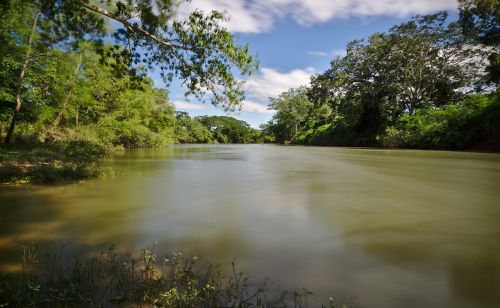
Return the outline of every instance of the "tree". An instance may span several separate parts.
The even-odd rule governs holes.
[[[256,60],[248,53],[248,47],[236,45],[234,35],[219,25],[225,16],[215,11],[206,16],[197,10],[183,20],[173,19],[177,2],[172,0],[131,0],[111,5],[111,1],[106,1],[111,10],[107,10],[87,0],[33,0],[24,5],[33,9],[32,33],[24,43],[27,47],[17,87],[19,93],[16,97],[21,97],[23,78],[29,63],[31,52],[31,46],[37,34],[43,39],[50,39],[52,48],[57,48],[59,42],[70,43],[81,40],[92,40],[99,42],[102,37],[105,20],[113,20],[122,25],[111,34],[117,43],[103,52],[103,56],[115,58],[114,65],[128,67],[128,74],[135,75],[145,74],[139,67],[158,68],[167,83],[175,77],[182,79],[187,89],[187,93],[202,98],[208,98],[213,104],[228,109],[234,109],[244,97],[240,82],[234,77],[232,69],[237,67],[242,75],[250,75],[256,67]],[[6,142],[10,140],[21,105],[21,100],[16,98],[16,105]],[[8,0],[14,3],[19,0]]]
[[[172,20],[178,1],[170,0],[130,0],[125,4],[119,1],[114,11],[107,11],[94,5],[87,1],[82,0],[77,3],[86,9],[102,15],[121,23],[123,27],[113,34],[117,41],[131,49],[124,49],[117,46],[121,56],[124,52],[129,60],[136,64],[143,63],[150,68],[159,67],[166,81],[170,81],[175,76],[181,78],[188,89],[188,93],[200,97],[204,95],[207,88],[211,95],[210,100],[215,105],[220,105],[227,109],[231,109],[243,99],[243,93],[240,87],[240,83],[233,75],[231,71],[233,67],[238,68],[243,75],[251,74],[256,67],[255,59],[248,52],[248,46],[241,47],[236,44],[233,35],[219,24],[225,18],[220,12],[214,11],[206,16],[199,11],[192,12],[184,21]],[[131,21],[135,18],[140,21]]]
[[[460,13],[459,22],[462,28],[464,35],[469,39],[471,44],[479,44],[492,47],[491,52],[488,58],[489,64],[486,70],[488,74],[485,79],[486,82],[496,83],[497,87],[500,82],[500,54],[497,49],[500,39],[500,1],[496,0],[459,0],[459,9]]]
[[[15,103],[10,125],[5,139],[5,143],[9,143],[13,134],[18,119],[22,104],[22,93],[24,84],[24,80],[30,63],[33,57],[33,51],[36,45],[43,47],[54,45],[65,40],[69,43],[75,40],[82,39],[87,33],[102,33],[103,27],[103,23],[97,19],[93,14],[81,14],[77,20],[70,18],[75,13],[65,3],[56,1],[40,0],[23,1],[15,0],[8,0],[8,4],[1,7],[2,11],[1,16],[7,16],[21,24],[26,23],[26,27],[30,30],[20,28],[17,34],[21,34],[21,38],[20,43],[15,43],[22,46],[23,54],[15,88]],[[10,33],[2,31],[3,41]],[[28,32],[25,36],[22,32]]]
[[[19,115],[17,128],[19,137],[26,137],[32,140],[64,142],[75,139],[101,144],[105,146],[116,145],[127,147],[145,147],[161,145],[174,139],[174,129],[175,121],[173,104],[168,100],[168,91],[153,88],[153,82],[150,78],[126,74],[131,69],[122,63],[117,66],[114,58],[103,58],[97,53],[95,44],[80,42],[76,47],[66,50],[35,45],[29,67],[25,76],[22,96],[23,108]],[[22,57],[22,46],[18,48],[14,44],[11,52],[0,61],[7,64],[0,67],[0,113],[4,119],[6,110],[10,111],[10,103],[13,99],[17,85],[11,82],[9,77],[17,74],[19,68],[11,58]],[[105,51],[108,46],[98,47]]]
[[[377,135],[383,132],[386,126],[405,113],[413,114],[416,109],[432,106],[438,106],[459,101],[464,95],[463,89],[473,86],[480,77],[481,70],[484,66],[481,61],[471,61],[474,56],[484,59],[485,55],[481,51],[468,46],[464,40],[459,28],[455,23],[447,24],[447,15],[445,11],[434,15],[414,17],[411,21],[394,27],[387,33],[376,33],[367,40],[354,40],[347,45],[347,56],[335,58],[331,63],[331,68],[324,73],[312,79],[312,89],[318,92],[311,96],[316,104],[329,103],[333,110],[333,117],[342,117],[344,123],[359,141],[349,141],[360,145],[376,144]]]
[[[271,98],[268,107],[277,111],[270,122],[268,124],[266,128],[267,131],[274,135],[277,142],[288,142],[293,141],[294,137],[302,130],[307,128],[307,121],[311,119],[310,114],[314,106],[312,102],[309,100],[307,87],[303,86],[298,88],[289,90],[280,94],[278,98]]]
[[[177,142],[182,143],[214,143],[214,138],[213,133],[203,125],[203,124],[189,116],[188,113],[184,112],[176,111],[176,134]]]
[[[248,143],[254,143],[259,142],[260,132],[257,130],[252,128],[249,124],[244,121],[227,116],[202,116],[194,118],[201,123],[212,132],[219,143],[239,143],[243,144]]]
[[[9,143],[15,127],[21,106],[21,93],[24,79],[28,65],[31,59],[32,50],[32,46],[36,32],[36,28],[41,14],[41,11],[35,10],[32,14],[32,20],[31,30],[26,45],[26,49],[17,82],[15,98],[15,106],[14,111],[10,125],[6,136],[5,143]]]
[[[500,0],[459,0],[459,22],[462,28],[464,35],[472,40],[477,41],[485,45],[494,46],[500,42]]]

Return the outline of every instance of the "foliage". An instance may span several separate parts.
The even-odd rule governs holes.
[[[382,138],[382,145],[390,147],[424,148],[458,150],[469,149],[480,149],[485,148],[493,150],[500,150],[499,140],[500,132],[500,101],[498,93],[487,96],[471,96],[456,104],[452,104],[437,108],[423,109],[412,115],[408,114],[402,116],[396,125],[388,127],[385,134]]]
[[[36,0],[32,1],[8,0],[1,6],[0,39],[0,59],[2,65],[0,71],[0,136],[7,131],[5,142],[11,142],[17,124],[31,124],[51,135],[57,135],[59,128],[91,126],[99,131],[95,134],[102,142],[129,147],[156,146],[173,141],[174,122],[173,107],[167,98],[167,92],[152,87],[152,81],[145,76],[148,69],[156,68],[167,83],[175,77],[181,80],[187,89],[187,93],[205,99],[228,110],[234,109],[244,97],[240,82],[232,74],[238,72],[243,76],[251,74],[257,65],[254,57],[249,54],[247,46],[239,46],[235,41],[235,37],[220,25],[224,18],[222,14],[215,11],[206,16],[198,11],[193,12],[185,19],[174,18],[178,1],[168,0],[114,2],[110,1]],[[121,25],[112,29],[106,25],[109,20]]]
[[[197,257],[190,257],[184,252],[159,256],[151,249],[142,249],[139,258],[129,253],[117,253],[113,247],[106,251],[94,256],[83,258],[47,254],[43,257],[35,246],[24,246],[23,269],[22,273],[2,274],[0,282],[0,303],[1,307],[66,306],[108,306],[112,305],[127,306],[172,307],[285,307],[290,306],[307,307],[307,297],[313,294],[306,290],[292,293],[271,291],[268,278],[261,284],[254,284],[241,272],[237,271],[235,262],[232,262],[231,272],[227,275],[217,266],[201,264]],[[329,307],[335,307],[331,297]]]
[[[300,87],[296,89],[291,89],[283,93],[277,98],[270,101],[269,108],[277,111],[270,122],[262,128],[269,134],[272,135],[277,142],[285,143],[295,141],[296,136],[311,127],[323,124],[329,117],[332,111],[330,107],[326,105],[317,106],[308,98],[309,89],[305,87]]]
[[[109,11],[85,1],[72,1],[77,8],[84,8],[88,11],[92,11],[120,23],[123,27],[114,32],[113,36],[118,44],[113,47],[108,54],[123,61],[136,64],[143,64],[150,68],[157,68],[161,70],[161,74],[166,82],[171,81],[174,76],[183,80],[189,94],[193,94],[198,97],[203,97],[206,91],[210,92],[210,101],[215,105],[220,105],[227,109],[232,109],[244,98],[240,83],[233,75],[232,69],[237,68],[243,76],[251,74],[256,67],[256,61],[248,52],[248,46],[237,46],[234,35],[220,25],[224,18],[222,13],[213,10],[208,16],[199,11],[194,11],[183,20],[179,19],[173,19],[179,1],[171,0],[133,0],[135,1],[119,2]]]
[[[213,135],[213,133],[200,122],[192,118],[185,112],[176,112],[176,129],[175,133],[176,137],[178,143],[214,143],[216,140]]]
[[[310,88],[302,87],[288,90],[275,99],[271,99],[269,107],[278,111],[272,120],[261,128],[277,142],[322,145],[361,146],[381,146],[456,149],[463,149],[483,147],[496,149],[496,143],[488,141],[500,138],[498,131],[489,124],[493,119],[488,117],[487,111],[494,113],[496,104],[482,104],[477,102],[498,100],[498,96],[483,96],[493,89],[492,82],[498,82],[498,53],[492,51],[495,47],[485,48],[482,44],[488,42],[498,29],[498,6],[492,5],[494,1],[461,1],[461,20],[449,23],[446,12],[424,16],[416,16],[409,21],[393,27],[386,33],[375,33],[365,40],[354,40],[347,45],[345,56],[337,56],[332,60],[330,69],[311,78]],[[476,27],[476,35],[469,34],[464,27],[466,13],[470,15],[471,27]],[[483,94],[469,99],[468,94],[475,91]]]
[[[498,52],[498,43],[500,40],[500,1],[496,0],[459,0],[459,9],[460,15],[459,20],[464,36],[473,44],[478,44],[490,47],[485,49],[491,51],[488,58],[490,65],[486,68],[487,74],[484,81],[494,83],[498,86],[500,82],[500,56]]]
[[[15,183],[28,183],[43,184],[77,180],[96,177],[102,175],[102,170],[97,164],[110,150],[99,143],[86,140],[65,140],[63,141],[58,141],[39,143],[30,142],[25,144],[19,143],[0,146],[1,153],[0,158],[0,182]]]
[[[253,143],[257,143],[261,141],[261,134],[258,130],[251,128],[249,124],[244,121],[235,119],[235,118],[227,116],[203,116],[195,118],[195,120],[201,123],[210,131],[211,131],[215,139],[219,143],[237,143],[242,144]]]
[[[258,143],[263,141],[262,133],[258,130],[251,128],[249,124],[243,121],[227,116],[202,116],[191,118],[187,112],[176,112],[176,128],[175,130],[176,142],[181,143]]]
[[[347,56],[333,59],[330,70],[312,79],[312,90],[324,94],[324,96],[312,95],[318,104],[330,104],[335,114],[343,117],[357,136],[354,142],[366,145],[376,144],[376,136],[386,129],[385,127],[405,112],[414,113],[416,109],[442,105],[455,102],[463,96],[459,89],[475,83],[480,69],[479,63],[465,60],[473,56],[478,56],[478,52],[466,47],[455,24],[446,25],[447,13],[440,13],[435,15],[416,17],[409,22],[394,27],[387,33],[378,33],[371,36],[367,41],[359,40],[349,43],[347,47]]]
[[[459,6],[460,16],[459,21],[466,36],[472,39],[480,42],[486,45],[497,45],[500,39],[500,30],[498,26],[500,19],[500,1],[496,0],[459,0]]]

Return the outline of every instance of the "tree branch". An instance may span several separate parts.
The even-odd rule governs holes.
[[[122,24],[126,28],[130,31],[137,34],[138,33],[152,40],[160,45],[169,49],[180,49],[184,50],[193,51],[193,49],[185,46],[174,44],[162,38],[160,38],[150,33],[143,29],[132,24],[124,19],[114,15],[106,10],[105,10],[94,5],[89,3],[88,0],[80,0],[80,4],[85,8],[89,10],[107,17],[112,19]]]

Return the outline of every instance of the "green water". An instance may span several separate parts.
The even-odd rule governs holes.
[[[316,294],[310,301],[313,306],[334,296],[365,307],[500,307],[500,155],[472,153],[275,146],[269,145],[187,145],[161,149],[129,151],[106,160],[106,166],[122,173],[119,177],[58,186],[0,186],[0,270],[16,270],[22,243],[35,242],[43,249],[65,246],[74,254],[84,254],[104,248],[112,243],[124,250],[156,245],[158,251],[174,251],[184,249],[214,263],[229,264],[232,259],[256,281],[270,276],[276,285],[291,289],[305,287]]]

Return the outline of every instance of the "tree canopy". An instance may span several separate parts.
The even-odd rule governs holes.
[[[278,110],[273,119],[262,128],[279,142],[366,146],[381,145],[388,132],[395,133],[394,128],[405,130],[409,119],[418,118],[423,122],[432,123],[435,110],[442,110],[447,121],[458,121],[465,130],[465,125],[457,117],[456,109],[448,106],[460,106],[465,114],[471,114],[470,121],[475,121],[482,116],[489,119],[486,109],[496,114],[495,107],[487,107],[497,101],[497,96],[492,94],[490,99],[470,99],[463,103],[472,93],[490,91],[498,81],[498,55],[493,42],[499,43],[496,37],[498,29],[498,5],[494,6],[494,1],[462,1],[460,20],[451,23],[446,12],[423,16],[416,16],[409,21],[393,27],[387,32],[374,34],[367,38],[351,41],[346,48],[346,55],[333,58],[329,69],[312,77],[310,86],[287,90],[277,98],[270,100],[269,108]],[[483,136],[478,138],[495,138],[498,127],[488,127],[488,121],[482,124]],[[420,143],[407,140],[400,144],[406,146],[428,145],[437,143],[424,141]],[[444,130],[453,129],[445,125],[440,127]],[[412,130],[424,129],[413,125]],[[463,141],[461,147],[471,143]],[[439,142],[441,147],[447,142]]]
[[[255,58],[248,53],[248,47],[238,45],[234,35],[221,26],[224,16],[219,12],[214,11],[206,15],[199,11],[194,11],[185,18],[176,18],[176,9],[181,1],[163,0],[94,1],[82,0],[32,0],[28,1],[8,0],[0,6],[2,19],[0,26],[2,45],[0,50],[4,64],[10,67],[2,76],[4,84],[2,88],[4,103],[14,103],[14,111],[5,142],[10,140],[21,109],[22,101],[27,98],[25,77],[30,73],[32,61],[58,51],[79,53],[82,44],[89,43],[95,45],[95,52],[101,56],[101,64],[110,65],[116,74],[128,75],[131,81],[145,79],[148,70],[154,69],[159,71],[167,84],[177,77],[182,81],[188,95],[192,95],[228,110],[236,109],[244,96],[239,79],[240,75],[250,75],[257,66]]]

